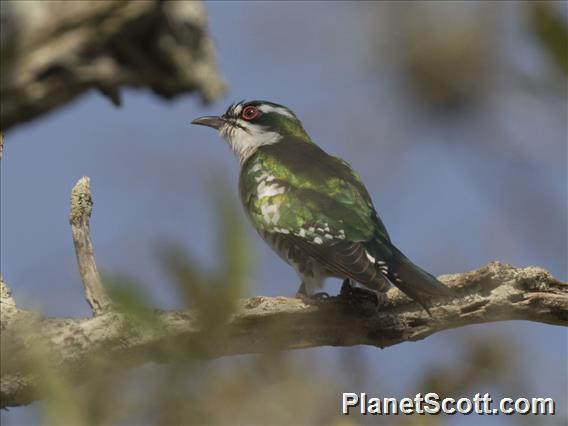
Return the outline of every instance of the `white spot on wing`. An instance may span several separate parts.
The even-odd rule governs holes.
[[[264,172],[257,176],[255,177],[255,181],[258,182],[262,181],[267,179],[269,175],[265,172]]]
[[[279,211],[280,203],[275,203],[271,204],[267,202],[266,203],[262,203],[261,207],[261,211],[264,221],[269,224],[278,224],[280,217],[280,213]]]
[[[284,234],[288,234],[291,232],[288,229],[275,227],[272,229],[276,232]]]
[[[257,188],[257,197],[260,199],[268,197],[272,197],[283,193],[286,191],[286,187],[275,184],[266,185],[266,181],[261,181]]]

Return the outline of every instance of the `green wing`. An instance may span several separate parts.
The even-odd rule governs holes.
[[[357,174],[344,161],[329,155],[315,145],[303,142],[286,141],[262,147],[243,165],[240,181],[241,198],[254,225],[262,232],[290,234],[301,237],[318,244],[324,244],[339,240],[358,242],[368,241],[378,237],[389,240],[388,234],[377,216],[368,193]]]

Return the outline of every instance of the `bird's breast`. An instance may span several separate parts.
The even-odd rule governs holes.
[[[285,200],[285,195],[289,190],[289,186],[284,182],[276,178],[275,174],[260,164],[259,163],[254,164],[241,174],[240,189],[241,200],[250,218],[255,226],[263,228],[267,226],[272,227],[277,226],[281,218],[281,207]]]

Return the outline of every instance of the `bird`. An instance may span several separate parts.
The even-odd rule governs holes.
[[[262,239],[286,262],[294,268],[301,281],[295,297],[312,301],[328,294],[319,291],[327,278],[340,278],[348,285],[359,285],[378,295],[385,293],[392,284],[421,305],[429,313],[430,299],[434,296],[450,296],[453,292],[432,275],[410,261],[393,243],[373,204],[372,200],[361,178],[347,162],[329,154],[313,142],[295,113],[285,106],[267,100],[233,102],[221,116],[205,116],[195,119],[190,123],[215,128],[229,145],[240,163],[239,188],[240,198],[247,216]]]

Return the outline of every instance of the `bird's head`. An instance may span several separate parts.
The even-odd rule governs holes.
[[[260,146],[283,142],[290,139],[301,140],[307,143],[312,143],[297,116],[287,107],[270,102],[258,101],[242,102],[231,105],[222,116],[206,116],[194,119],[191,123],[216,128],[229,144],[242,163],[254,153]]]

